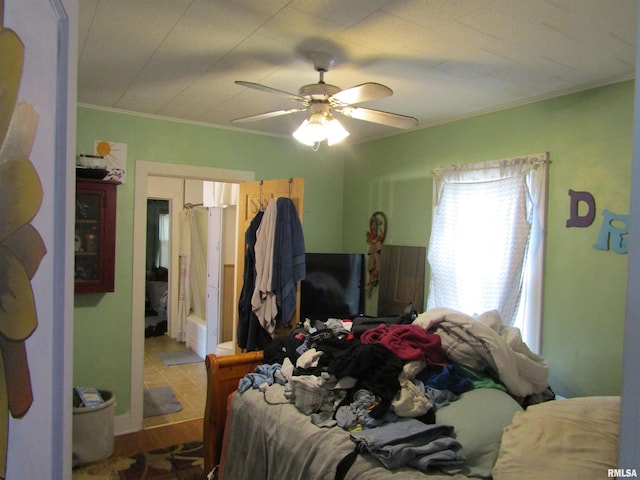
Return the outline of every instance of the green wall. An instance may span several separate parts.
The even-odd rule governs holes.
[[[545,274],[542,352],[550,364],[550,382],[556,393],[567,396],[620,394],[627,255],[593,249],[601,224],[603,208],[619,214],[629,214],[633,105],[633,82],[627,82],[399,135],[350,147],[321,148],[316,153],[292,140],[79,107],[78,113],[77,152],[91,152],[94,139],[128,144],[127,183],[118,187],[116,291],[106,295],[76,295],[74,327],[74,384],[96,385],[116,392],[118,415],[129,410],[131,318],[133,185],[135,160],[175,163],[253,171],[256,179],[303,177],[305,181],[304,229],[307,251],[368,251],[365,237],[371,212],[382,209],[390,220],[385,244],[427,246],[431,219],[432,169],[442,165],[496,159],[546,151],[550,153],[547,247]],[[569,212],[568,189],[591,192],[596,199],[597,219],[589,228],[565,228]],[[375,313],[376,295],[368,300],[368,313]]]
[[[214,167],[255,172],[255,180],[264,179],[303,177],[305,185],[304,220],[306,246],[308,251],[339,251],[341,247],[343,172],[342,159],[329,155],[330,150],[322,147],[316,153],[292,139],[249,134],[197,125],[80,107],[77,113],[77,153],[92,153],[94,139],[127,144],[127,171],[126,182],[118,187],[117,212],[115,293],[75,295],[74,326],[74,385],[93,385],[116,392],[116,415],[128,412],[130,392],[132,277],[134,174],[136,160]]]
[[[542,353],[549,362],[551,387],[559,394],[567,396],[620,394],[627,255],[594,249],[602,221],[602,211],[606,209],[618,214],[629,214],[633,110],[633,82],[627,82],[429,128],[361,145],[352,151],[345,163],[344,211],[350,214],[343,220],[344,248],[366,252],[364,234],[369,216],[378,209],[386,212],[389,222],[386,244],[427,246],[430,233],[432,196],[432,170],[438,166],[503,158],[547,151],[550,157],[542,349]],[[570,190],[590,192],[594,196],[597,210],[595,222],[589,228],[567,228]],[[374,312],[375,296],[368,303],[368,308]]]

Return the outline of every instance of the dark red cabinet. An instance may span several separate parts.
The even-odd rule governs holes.
[[[75,293],[89,293],[114,292],[115,237],[116,223],[117,183],[99,180],[77,178],[76,182],[75,225]]]

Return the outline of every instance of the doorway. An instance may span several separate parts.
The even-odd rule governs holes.
[[[206,394],[206,372],[203,360],[207,353],[216,351],[216,347],[220,342],[220,309],[222,304],[228,303],[233,291],[221,289],[222,257],[226,257],[225,265],[233,268],[236,240],[236,209],[233,184],[222,182],[206,182],[202,180],[149,175],[147,185],[146,294],[143,386],[144,390],[143,427],[148,428],[203,417]],[[146,416],[146,402],[152,400],[155,392],[162,392],[161,399],[171,394],[168,411]],[[178,283],[170,282],[177,276],[168,274],[176,264],[179,270]],[[230,324],[232,318],[226,314],[225,321]],[[226,302],[220,296],[224,292]]]
[[[171,200],[172,192],[171,185],[181,185],[183,179],[169,179],[150,177],[148,192],[152,192],[154,196],[166,196],[170,198],[147,198],[145,323],[143,388],[150,391],[170,388],[181,407],[177,412],[174,407],[161,414],[144,417],[143,424],[144,429],[195,419],[202,416],[206,386],[206,377],[203,363],[190,358],[192,352],[184,341],[186,336],[180,333],[176,336],[174,327],[171,336],[169,330],[169,292],[177,287],[169,284],[169,270],[172,264],[171,257],[178,254],[177,246],[171,242],[172,231],[181,227],[171,221],[173,209],[181,210],[180,202]],[[179,361],[166,363],[168,358],[179,359],[184,355],[190,362]]]
[[[148,198],[147,203],[146,265],[145,263],[146,279],[145,310],[145,338],[160,336],[168,332],[168,317],[167,313],[169,288],[168,275],[170,265],[171,243],[171,229],[176,227],[171,224],[170,211],[170,199]]]
[[[153,176],[194,179],[235,183],[240,183],[254,180],[255,176],[253,172],[183,165],[177,164],[137,161],[135,166],[133,248],[132,319],[130,408],[128,414],[116,418],[116,430],[120,432],[131,432],[141,430],[143,425],[144,320],[145,294],[144,288],[145,280],[146,246],[146,209],[148,186],[148,177]],[[170,278],[175,275],[177,280],[177,268],[170,268],[169,275],[169,282],[175,281]]]

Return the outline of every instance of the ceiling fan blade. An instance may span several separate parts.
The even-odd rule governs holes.
[[[336,110],[344,116],[361,120],[377,123],[402,129],[410,129],[418,124],[418,120],[413,117],[402,115],[376,110],[365,108],[347,106],[343,108],[337,108]]]
[[[372,82],[366,83],[349,88],[336,93],[330,98],[330,102],[336,106],[345,105],[350,105],[372,100],[392,96],[393,92],[390,88],[381,84]]]
[[[305,102],[308,100],[296,94],[291,93],[256,83],[243,81],[235,81],[236,84],[269,93],[279,94],[277,95],[285,96],[290,99],[297,101],[301,101]]]
[[[298,112],[306,111],[306,108],[296,108],[292,109],[289,109],[274,111],[267,112],[231,120],[232,123],[246,123],[269,118],[275,117]]]

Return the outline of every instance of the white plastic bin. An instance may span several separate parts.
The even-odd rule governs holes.
[[[73,441],[72,446],[73,466],[76,466],[96,461],[104,460],[112,455],[114,447],[114,417],[115,397],[110,391],[99,390],[104,402],[98,405],[87,407],[73,407]]]

